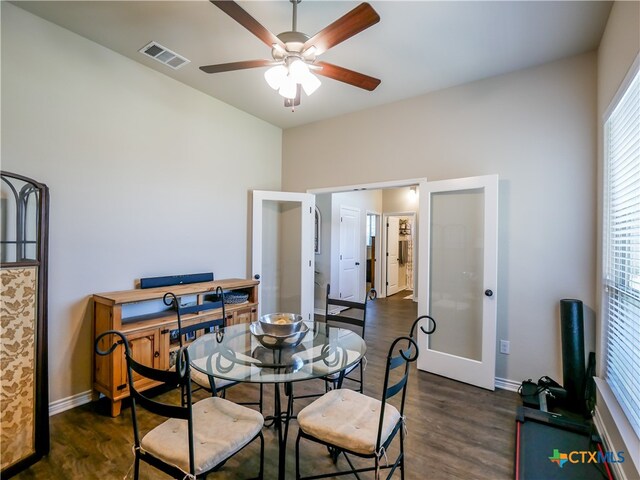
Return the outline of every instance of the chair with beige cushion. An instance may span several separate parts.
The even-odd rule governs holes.
[[[400,468],[402,478],[404,478],[404,408],[409,368],[409,364],[418,358],[418,346],[412,337],[399,337],[392,343],[387,357],[382,399],[378,400],[349,389],[337,389],[331,390],[303,409],[298,414],[299,431],[296,443],[296,479],[310,479],[331,477],[370,471],[375,471],[378,479],[381,469],[391,469],[387,478],[391,478],[396,468]],[[300,477],[300,446],[302,438],[327,446],[335,464],[341,452],[347,460],[351,469],[346,471],[332,472],[305,477]],[[399,432],[399,456],[390,464],[386,463],[389,446]],[[347,454],[374,460],[374,466],[356,469]],[[391,405],[388,400],[400,393],[399,407]]]
[[[189,357],[185,346],[180,349],[176,358],[176,369],[167,371],[156,369],[143,365],[134,360],[126,337],[120,332],[111,330],[101,334],[96,340],[95,348],[98,355],[109,355],[123,343],[127,365],[133,427],[135,460],[134,478],[138,480],[141,460],[176,478],[204,478],[207,474],[217,470],[231,457],[255,440],[260,439],[260,462],[258,478],[263,477],[264,440],[261,432],[264,422],[261,413],[219,397],[209,397],[192,405]],[[186,390],[186,401],[180,405],[167,404],[148,397],[136,389],[133,379],[134,375],[169,385],[178,385]],[[151,430],[141,437],[137,415],[138,405],[154,414],[168,419]]]
[[[345,328],[353,331],[365,338],[367,307],[367,297],[365,296],[364,302],[338,299],[330,297],[330,285],[327,283],[326,294],[325,321],[328,327]],[[293,395],[294,399],[318,397],[332,389],[342,388],[344,383],[363,394],[364,378],[364,367],[366,363],[366,357],[354,363],[350,358],[350,352],[346,352],[346,358],[340,357],[341,352],[335,352],[338,357],[328,359],[328,365],[343,364],[350,366],[339,372],[328,374],[320,378],[324,381],[324,391],[309,394]],[[320,353],[317,348],[299,356],[306,358],[312,358]],[[314,365],[314,369],[321,369],[323,365]]]
[[[226,326],[226,316],[224,292],[221,287],[217,287],[214,296],[200,304],[186,305],[181,305],[181,299],[171,292],[165,294],[163,300],[165,305],[173,307],[176,312],[178,327],[177,332],[180,348],[190,338],[202,333],[212,333]],[[203,388],[215,396],[225,397],[226,389],[238,384],[238,382],[214,377],[196,369],[191,369],[191,379],[198,387]],[[257,405],[262,413],[263,389],[260,384],[258,402],[238,402],[242,405]],[[182,317],[188,314],[192,315],[187,320]],[[183,399],[185,393],[183,388]]]
[[[363,302],[339,299],[330,297],[330,284],[327,284],[325,314],[325,321],[329,326],[340,327],[346,327],[355,331],[365,338],[367,307],[367,298],[366,294]],[[327,391],[329,387],[336,388],[342,388],[343,382],[346,380],[357,385],[356,390],[363,394],[364,376],[364,367],[366,363],[366,357],[363,360],[349,367],[343,372],[333,374],[325,376]]]

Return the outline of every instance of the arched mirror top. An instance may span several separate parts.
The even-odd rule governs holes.
[[[43,244],[46,234],[44,227],[47,209],[48,189],[45,185],[23,176],[2,171],[0,186],[0,261],[3,265],[10,264],[23,264],[38,263],[43,260]]]

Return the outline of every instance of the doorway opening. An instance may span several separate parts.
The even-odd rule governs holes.
[[[386,262],[386,296],[398,294],[403,294],[405,299],[414,299],[415,283],[414,269],[415,265],[414,257],[415,241],[415,212],[410,212],[386,214],[386,250],[385,254]]]
[[[417,250],[417,218],[418,202],[417,187],[421,179],[394,183],[374,184],[347,190],[323,189],[309,192],[315,194],[316,205],[322,216],[322,230],[319,234],[322,239],[323,250],[315,256],[315,314],[324,314],[326,285],[330,283],[332,295],[342,299],[346,295],[351,295],[350,288],[343,289],[343,280],[347,280],[347,288],[352,280],[356,285],[354,298],[362,302],[367,295],[370,300],[386,297],[386,250],[387,240],[386,222],[388,214],[402,215],[401,220],[407,220],[407,226],[403,221],[403,239],[407,245],[411,237],[411,250],[405,246],[402,267],[402,286],[411,294],[415,287],[417,265],[413,255]],[[356,241],[359,258],[351,259],[350,253],[346,247],[352,248],[345,233],[350,225],[358,237]],[[358,222],[349,217],[345,227],[345,213],[357,212]],[[407,253],[412,252],[408,286],[407,281],[408,258]],[[346,258],[348,265],[344,265]]]

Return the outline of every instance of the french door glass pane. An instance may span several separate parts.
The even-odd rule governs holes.
[[[265,200],[263,203],[262,238],[261,293],[261,310],[262,314],[281,312],[301,313],[302,309],[301,304],[301,287],[300,283],[301,273],[301,225],[302,211],[300,202],[294,202]]]
[[[433,193],[431,200],[430,247],[430,311],[433,317],[438,319],[438,335],[431,336],[429,349],[477,361],[482,361],[483,276],[484,238],[484,189],[469,190]]]

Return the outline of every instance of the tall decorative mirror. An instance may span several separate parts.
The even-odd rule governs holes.
[[[47,269],[49,192],[47,186],[26,177],[1,171],[0,206],[0,243],[1,279],[0,292],[2,304],[0,343],[1,378],[0,385],[2,408],[0,415],[0,432],[2,448],[1,465],[1,478],[7,478],[36,462],[49,451],[48,378],[47,345]]]

